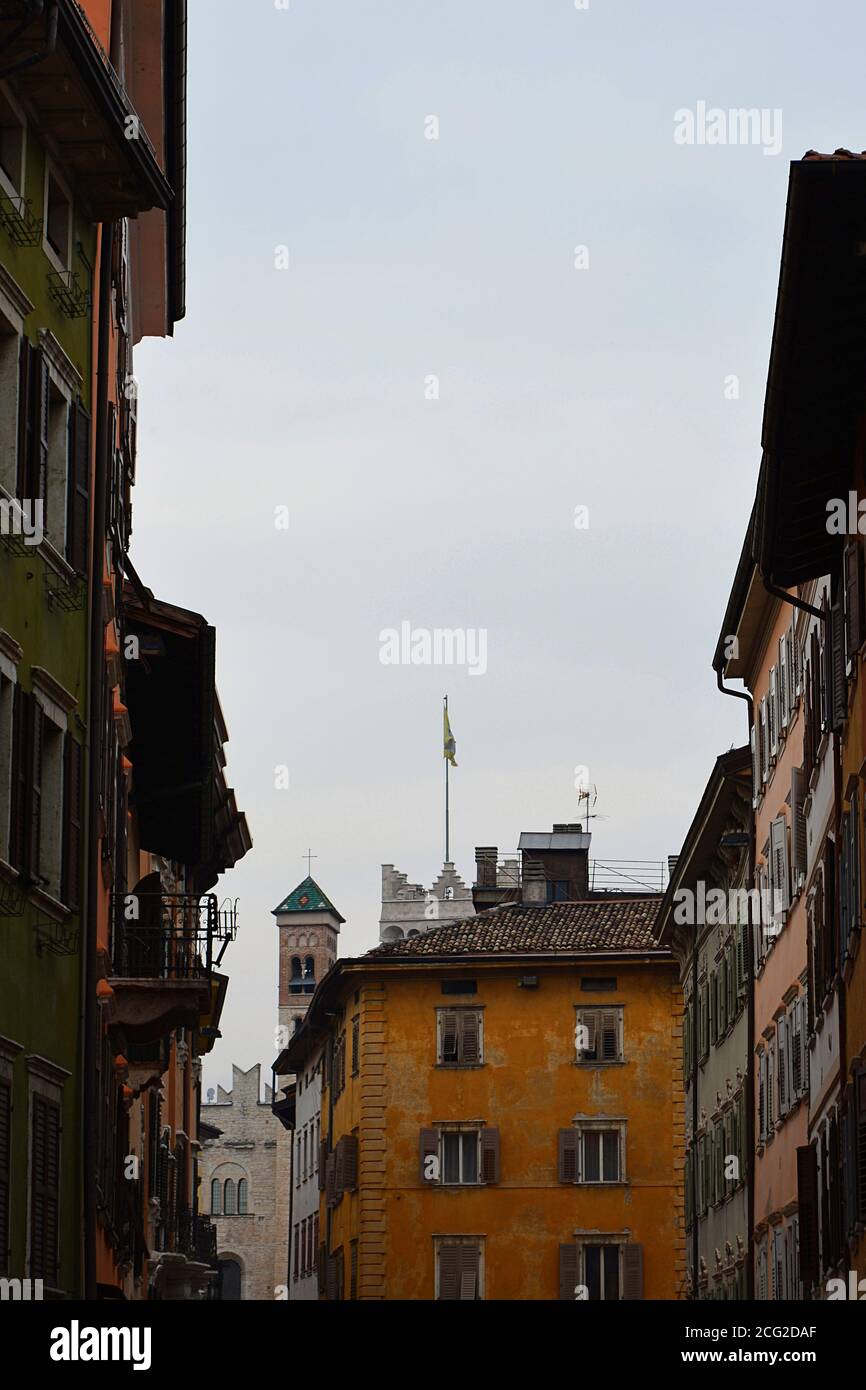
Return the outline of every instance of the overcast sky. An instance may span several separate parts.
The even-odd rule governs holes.
[[[754,494],[789,163],[810,148],[863,147],[864,11],[852,2],[588,0],[403,0],[190,0],[188,315],[171,342],[143,343],[135,359],[142,392],[132,560],[157,596],[204,613],[218,630],[218,685],[230,731],[228,775],[251,826],[255,848],[219,888],[240,901],[240,934],[224,960],[231,979],[221,1041],[205,1068],[206,1085],[230,1084],[232,1062],[269,1068],[275,1054],[277,931],[270,911],[304,876],[311,845],[314,876],[346,918],[340,953],[357,954],[377,944],[382,862],[429,885],[444,860],[441,696],[448,691],[459,767],[452,775],[452,858],[471,882],[476,843],[514,849],[520,832],[578,818],[573,769],[584,763],[600,789],[592,852],[600,858],[661,860],[679,849],[716,755],[746,740],[745,705],[719,695],[710,663]],[[487,671],[381,663],[380,632],[401,625],[486,631]],[[676,143],[700,102],[708,109],[763,108],[766,136],[756,143]],[[275,788],[275,769],[286,766],[289,789]],[[288,530],[274,525],[277,507],[288,508]],[[577,507],[588,508],[588,529],[575,528]]]

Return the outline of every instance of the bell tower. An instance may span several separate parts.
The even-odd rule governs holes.
[[[312,878],[308,876],[273,911],[279,931],[279,1023],[286,1026],[289,1040],[303,1019],[316,986],[336,960],[340,927],[345,920]]]

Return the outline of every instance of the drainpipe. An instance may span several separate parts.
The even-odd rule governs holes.
[[[750,891],[748,897],[747,949],[747,1065],[744,1080],[746,1099],[746,1145],[748,1156],[747,1197],[747,1231],[748,1249],[746,1298],[751,1301],[755,1296],[754,1262],[753,1258],[755,1191],[754,1173],[755,1163],[755,1092],[754,1061],[755,1039],[754,938],[753,899]],[[754,729],[754,714],[753,701],[748,693],[734,690],[724,685],[721,667],[716,668],[718,690],[725,695],[746,700],[748,707],[749,742]],[[756,828],[754,813],[749,819],[749,845],[748,878],[750,890],[754,882],[756,858]]]
[[[88,779],[88,828],[87,911],[84,925],[83,1112],[84,1206],[84,1299],[96,1300],[97,1283],[96,1268],[97,1106],[96,1079],[99,1027],[97,996],[97,909],[100,879],[100,851],[101,719],[104,706],[104,627],[102,619],[102,585],[105,550],[106,515],[105,496],[107,474],[108,428],[109,342],[111,323],[111,289],[114,225],[103,222],[100,235],[99,300],[95,418],[95,461],[89,628],[90,644],[87,715]]]

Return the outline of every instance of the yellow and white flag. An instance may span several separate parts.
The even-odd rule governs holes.
[[[456,758],[456,742],[451,730],[447,705],[444,708],[444,732],[443,755],[450,763],[452,767],[457,767]]]

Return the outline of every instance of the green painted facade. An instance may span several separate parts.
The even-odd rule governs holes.
[[[30,898],[22,915],[0,915],[0,1036],[20,1048],[14,1059],[11,1173],[11,1217],[9,1277],[26,1277],[28,1145],[30,1141],[28,1057],[43,1058],[70,1074],[63,1085],[60,1196],[60,1288],[70,1297],[81,1297],[82,1123],[82,921],[73,919],[63,927],[72,929],[77,941],[70,954],[59,954],[40,946],[39,923],[48,919],[42,904]],[[43,668],[78,701],[68,716],[68,727],[74,739],[84,746],[87,708],[88,620],[86,601],[78,611],[66,612],[48,604],[45,574],[50,564],[35,547],[19,557],[0,543],[0,628],[9,633],[24,651],[17,673],[22,689],[32,691],[32,668]],[[40,329],[51,331],[81,376],[80,403],[91,410],[93,310],[77,320],[68,318],[49,296],[48,275],[55,268],[41,245],[18,247],[0,228],[0,263],[35,307],[24,323],[27,337],[38,345]],[[25,194],[35,215],[42,221],[46,162],[43,147],[31,123],[27,128]],[[96,227],[82,219],[73,199],[73,267],[94,298],[89,271],[75,249],[79,242],[91,267],[95,264]],[[86,883],[86,835],[82,834],[80,876],[83,894]],[[3,411],[13,408],[10,400],[2,400]]]

